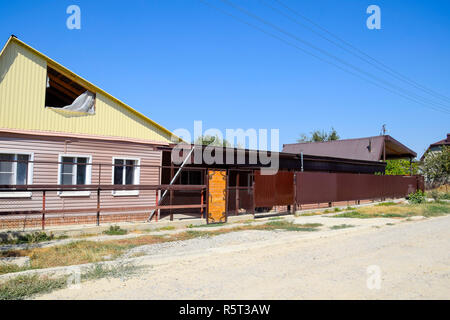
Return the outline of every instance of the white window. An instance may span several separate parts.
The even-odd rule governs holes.
[[[140,174],[140,159],[136,158],[113,158],[113,174],[112,181],[114,185],[134,185],[139,184]],[[138,195],[140,190],[114,190],[112,193],[113,195],[118,196]]]
[[[29,161],[33,161],[33,153],[15,152],[6,152],[0,151],[0,185],[23,185],[32,184],[33,170],[33,164]],[[14,198],[31,197],[32,193],[30,192],[20,192],[17,191],[13,192],[0,192],[0,198]]]
[[[69,155],[65,154],[59,156],[58,184],[63,185],[86,185],[91,184],[91,178],[92,164],[91,166],[92,157],[84,155]],[[78,191],[63,191],[59,192],[60,196],[90,196],[90,191],[80,190]]]

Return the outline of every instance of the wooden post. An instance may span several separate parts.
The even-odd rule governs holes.
[[[156,215],[155,221],[158,222],[159,209],[158,211],[157,207],[158,209],[158,203],[159,199],[158,198],[159,194],[159,190],[155,190],[156,194],[155,199],[155,207],[156,213],[155,217]]]
[[[42,206],[42,230],[46,229],[45,228],[45,218],[46,202],[46,192],[44,189],[43,193]]]
[[[98,187],[97,190],[97,218],[96,216],[97,222],[97,226],[101,225],[100,224],[100,187]]]
[[[170,190],[170,206],[172,206],[173,202],[173,190]],[[173,215],[172,208],[170,208],[170,221],[173,221]]]
[[[204,198],[204,191],[202,188],[201,193],[201,206],[202,204],[201,211],[201,217],[203,220],[204,214],[204,210],[203,206]]]

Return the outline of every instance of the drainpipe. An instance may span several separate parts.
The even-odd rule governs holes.
[[[301,172],[305,171],[304,170],[303,159],[303,152],[301,152]]]

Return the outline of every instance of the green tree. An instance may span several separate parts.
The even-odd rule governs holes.
[[[450,147],[446,146],[442,146],[442,151],[436,151],[428,152],[425,157],[420,167],[420,169],[424,176],[426,182],[428,186],[435,187],[445,184],[450,183]]]
[[[317,142],[330,141],[337,140],[341,139],[337,132],[334,128],[330,128],[332,129],[327,133],[323,130],[316,130],[310,133],[310,136],[304,135],[306,134],[301,134],[299,139],[297,139],[297,142]]]
[[[387,160],[386,162],[387,164],[385,170],[385,174],[388,175],[409,175],[410,173],[410,164],[409,160],[403,159],[396,159],[392,160]],[[418,167],[419,167],[417,162],[412,162],[411,166],[413,175],[418,174]]]
[[[216,146],[231,147],[231,144],[225,139],[221,139],[218,135],[214,136],[208,135],[198,136],[197,138],[194,143],[194,144],[199,145],[207,145]]]

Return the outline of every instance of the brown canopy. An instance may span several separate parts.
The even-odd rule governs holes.
[[[299,154],[303,152],[303,154],[308,155],[323,156],[359,160],[374,161],[378,161],[386,159],[407,158],[414,158],[418,155],[413,151],[387,134],[383,136],[376,136],[364,138],[338,140],[322,142],[296,143],[283,145],[283,152]]]

